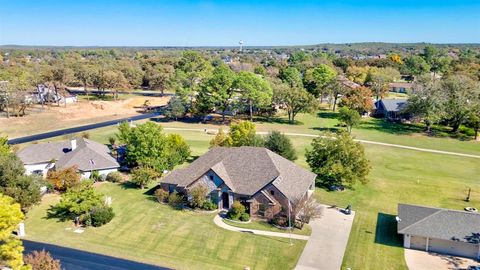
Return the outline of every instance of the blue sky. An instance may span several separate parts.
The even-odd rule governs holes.
[[[236,45],[240,39],[247,45],[296,45],[376,41],[391,42],[476,43],[480,43],[480,0],[439,0],[435,1],[423,0],[382,1],[378,0],[302,1],[249,1],[245,0],[229,1],[155,1],[139,0],[133,1],[47,0],[30,1],[26,0],[0,0],[0,44],[47,45],[56,45],[143,46],[223,46]]]

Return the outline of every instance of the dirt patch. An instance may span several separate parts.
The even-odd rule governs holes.
[[[41,107],[40,105],[36,105],[29,109],[28,115],[22,117],[0,118],[0,134],[13,138],[23,136],[59,129],[110,120],[118,118],[127,117],[142,113],[142,106],[146,100],[150,101],[150,106],[158,106],[167,104],[170,97],[152,97],[136,96],[125,100],[111,101],[88,101],[82,100],[76,103],[68,104],[66,108],[62,103],[59,107],[55,105]]]

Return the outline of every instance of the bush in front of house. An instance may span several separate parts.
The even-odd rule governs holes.
[[[201,208],[206,200],[206,198],[208,191],[207,187],[203,185],[198,185],[190,189],[188,193],[190,197],[189,203],[190,207],[195,208]]]
[[[114,171],[107,174],[106,181],[115,183],[122,182],[124,178],[123,179],[123,175],[120,172],[116,171]]]
[[[102,206],[98,207],[96,207],[91,210],[90,215],[91,221],[91,225],[95,227],[99,227],[111,221],[115,215],[112,207]]]
[[[201,208],[205,210],[210,211],[217,209],[217,203],[216,205],[213,201],[209,200],[205,200],[203,203]]]
[[[31,253],[26,255],[24,259],[25,264],[30,265],[32,270],[61,270],[61,266],[60,261],[53,258],[50,254],[50,253],[44,250],[38,251],[37,252],[36,250]]]
[[[244,205],[239,201],[235,201],[232,205],[231,209],[228,211],[227,215],[229,219],[235,220],[239,220],[241,215],[244,214],[246,210]]]
[[[245,222],[250,220],[250,215],[247,213],[242,213],[239,218],[240,221],[244,221]]]
[[[164,203],[168,202],[169,192],[162,189],[163,188],[158,188],[155,192],[154,194],[158,202]]]
[[[169,195],[168,198],[168,204],[172,207],[178,209],[181,207],[184,201],[184,200],[183,196],[182,196],[175,191]]]

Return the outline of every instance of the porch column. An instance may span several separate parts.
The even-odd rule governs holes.
[[[233,193],[232,192],[228,192],[229,206],[229,208],[231,208],[233,203]]]
[[[217,200],[218,198],[217,205],[218,209],[222,209],[223,207],[222,191],[221,190],[217,190]]]
[[[405,234],[404,237],[404,247],[406,248],[410,248],[411,236],[407,234]]]
[[[426,248],[425,249],[427,253],[429,250],[429,239],[427,236],[426,241]]]

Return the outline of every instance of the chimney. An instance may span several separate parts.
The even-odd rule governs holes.
[[[77,146],[77,143],[76,139],[72,139],[71,142],[71,151],[75,150]]]

